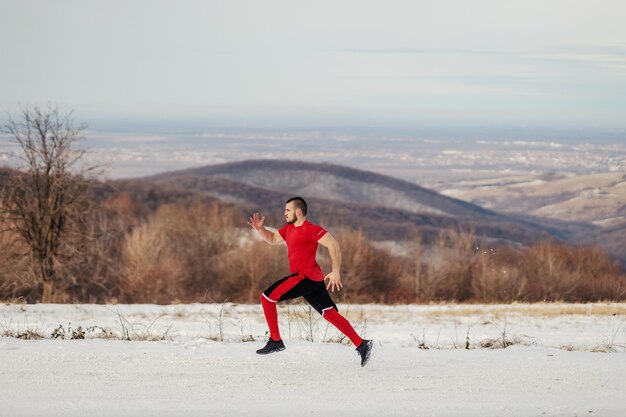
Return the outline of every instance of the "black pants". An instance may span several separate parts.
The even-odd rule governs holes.
[[[265,290],[263,294],[268,300],[275,303],[296,298],[302,296],[318,313],[322,314],[326,310],[333,308],[338,311],[337,305],[333,302],[326,288],[324,281],[314,281],[305,276],[296,273],[285,277],[277,281]]]

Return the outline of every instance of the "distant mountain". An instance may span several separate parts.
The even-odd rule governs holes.
[[[556,173],[544,174],[528,173],[458,181],[438,186],[438,190],[444,194],[478,204],[498,212],[522,218],[537,224],[550,225],[554,229],[569,232],[564,234],[572,244],[591,244],[599,246],[610,254],[621,258],[626,267],[626,175],[622,172],[608,172],[588,174]]]
[[[268,190],[278,190],[307,197],[397,209],[414,213],[448,215],[456,217],[488,215],[492,213],[480,207],[458,199],[450,198],[408,182],[380,174],[331,164],[320,164],[283,160],[254,160],[216,165],[157,175],[149,178],[160,181],[178,179],[185,177],[221,178]]]
[[[469,180],[454,181],[437,186],[437,191],[449,196],[476,203],[484,207],[500,212],[517,213],[550,219],[567,219],[572,221],[589,223],[604,227],[626,223],[626,175],[622,172],[608,172],[588,174],[574,173],[554,173],[544,174],[531,173],[499,176]]]
[[[381,240],[411,239],[418,230],[423,236],[432,237],[442,228],[457,227],[489,238],[528,243],[542,237],[559,235],[560,231],[535,224],[529,221],[499,214],[482,208],[476,205],[443,195],[408,182],[376,173],[335,165],[283,160],[254,160],[216,165],[165,173],[140,179],[143,181],[172,189],[178,189],[246,206],[270,215],[277,226],[283,222],[282,215],[285,200],[297,194],[307,199],[310,207],[310,219],[322,222],[329,227],[347,226],[361,229],[372,238]]]

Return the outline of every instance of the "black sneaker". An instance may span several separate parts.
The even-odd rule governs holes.
[[[262,355],[277,352],[284,350],[285,350],[285,346],[282,340],[276,341],[269,339],[266,345],[262,348],[256,351],[257,354],[261,354]]]
[[[361,365],[362,367],[366,365],[370,359],[372,352],[373,345],[373,341],[364,339],[363,340],[360,346],[356,349],[361,358]]]

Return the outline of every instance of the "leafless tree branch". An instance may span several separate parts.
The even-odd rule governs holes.
[[[17,235],[28,249],[34,273],[38,281],[41,301],[53,301],[55,292],[74,280],[65,268],[76,251],[72,243],[85,232],[85,217],[91,208],[87,193],[90,176],[97,167],[76,168],[86,151],[74,147],[86,125],[77,125],[70,115],[61,115],[58,108],[53,106],[43,109],[37,106],[30,106],[23,109],[19,120],[10,119],[3,129],[21,149],[18,156],[24,165],[17,173],[8,177],[3,185],[0,212],[2,216],[3,229],[10,230]]]

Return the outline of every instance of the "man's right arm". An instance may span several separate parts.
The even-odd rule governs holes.
[[[254,213],[252,217],[249,219],[248,224],[259,233],[260,236],[268,243],[274,245],[281,243],[284,240],[278,231],[274,232],[269,230],[264,227],[265,215],[261,219],[258,213]]]
[[[268,243],[275,245],[280,243],[284,240],[278,231],[274,232],[273,232],[269,230],[264,227],[260,228],[262,229],[257,229],[257,231],[262,238]]]

